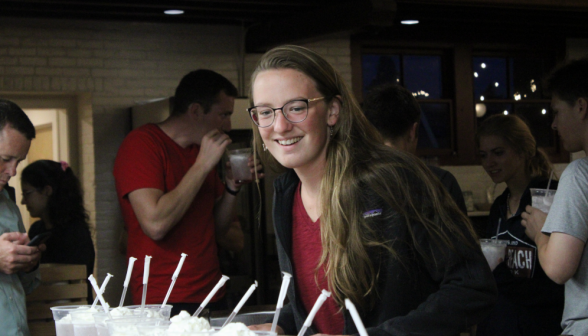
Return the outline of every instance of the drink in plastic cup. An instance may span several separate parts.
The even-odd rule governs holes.
[[[71,312],[71,317],[73,326],[74,336],[97,336],[97,330],[95,325],[94,314],[104,311],[101,307],[97,307],[94,309],[89,309],[74,311]]]
[[[167,304],[162,309],[161,304],[146,304],[144,310],[145,310],[144,314],[146,314],[146,319],[158,319],[169,320],[170,318],[172,306]],[[141,305],[133,305],[129,306],[124,306],[133,311],[135,315],[139,315],[141,311]]]
[[[96,329],[97,333],[97,336],[110,336],[106,323],[106,320],[110,319],[114,319],[134,317],[141,317],[140,313],[136,312],[132,310],[127,310],[129,314],[127,315],[118,315],[113,311],[119,308],[110,308],[111,315],[109,316],[103,311],[93,314]],[[147,320],[148,310],[147,312],[147,308],[143,313],[143,317]],[[162,320],[156,320],[159,321],[164,321]]]
[[[506,252],[506,248],[508,244],[508,240],[488,239],[480,239],[480,243],[482,251],[491,269],[494,270],[500,262],[504,260]]]
[[[553,202],[554,197],[557,190],[548,189],[544,189],[532,188],[530,189],[532,200],[532,206],[546,213],[548,213]]]
[[[90,305],[71,305],[67,306],[58,306],[50,308],[53,314],[54,319],[55,323],[56,333],[57,336],[74,336],[74,333],[72,321],[70,313],[73,311],[86,309],[90,308]]]
[[[243,149],[237,149],[228,151],[229,159],[234,180],[240,183],[248,183],[253,181],[253,176],[248,165],[248,161],[252,154],[251,148],[245,148]]]
[[[136,327],[139,335],[143,336],[168,336],[168,330],[171,323],[170,321],[160,320],[146,320],[148,321],[143,321],[136,324]]]
[[[146,320],[141,316],[133,316],[116,319],[109,319],[105,320],[108,330],[110,336],[138,336],[139,334],[136,325]]]

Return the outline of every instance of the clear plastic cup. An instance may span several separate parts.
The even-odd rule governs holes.
[[[508,240],[490,239],[480,239],[480,243],[482,251],[492,271],[496,268],[498,264],[504,260],[506,252],[506,248],[508,245]]]
[[[546,213],[548,213],[553,202],[556,191],[557,190],[547,189],[530,188],[531,195],[532,199],[532,206]]]
[[[160,320],[150,320],[146,321],[142,321],[137,324],[136,325],[137,330],[140,336],[167,336],[167,332],[171,323],[170,321]]]
[[[72,321],[74,334],[76,336],[97,336],[97,332],[93,315],[99,312],[103,312],[102,307],[95,307],[95,309],[88,309],[73,311],[70,313]]]
[[[151,319],[153,318],[158,319],[169,320],[170,318],[172,306],[167,304],[162,309],[161,304],[149,304],[145,306],[145,311],[147,311],[147,318]],[[141,309],[141,305],[133,305],[124,307],[133,311],[135,315],[140,314]]]
[[[139,336],[139,333],[136,327],[136,325],[146,320],[141,316],[133,316],[131,317],[127,317],[116,319],[108,319],[105,321],[110,336]]]
[[[252,182],[254,178],[252,174],[248,165],[248,161],[252,154],[251,148],[246,148],[242,149],[237,149],[228,151],[228,155],[234,180],[240,183],[248,183]]]
[[[58,306],[50,308],[53,314],[54,319],[55,323],[56,333],[57,336],[74,336],[73,326],[70,313],[77,310],[89,309],[91,305],[71,305],[67,306]]]

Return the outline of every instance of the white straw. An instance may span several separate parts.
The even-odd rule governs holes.
[[[326,300],[327,298],[331,296],[330,292],[323,289],[322,294],[318,297],[316,302],[304,323],[298,335],[299,336],[303,336],[306,331],[311,325],[316,314]]]
[[[228,318],[225,321],[222,327],[224,328],[225,326],[231,322],[238,313],[239,311],[246,302],[253,292],[258,286],[258,282],[256,280],[250,287]]]
[[[222,275],[221,279],[219,281],[201,304],[196,312],[195,312],[193,316],[198,316],[199,314],[214,296],[219,289],[230,279],[227,275]]]
[[[498,234],[499,236],[500,229],[502,218],[499,218],[498,223],[496,235],[495,240],[499,239],[498,238]]]
[[[109,318],[112,318],[111,314],[110,316],[109,306],[105,301],[101,293],[97,283],[95,279],[91,273],[88,278],[96,294],[100,301],[102,306]]]
[[[547,188],[546,188],[548,191],[553,177],[554,172],[552,169],[549,180],[548,181]],[[549,192],[546,192],[546,196],[547,194]]]
[[[104,294],[106,287],[111,277],[113,277],[114,276],[109,273],[107,273],[107,275],[102,284],[100,288],[100,293],[103,294]],[[91,308],[95,308],[96,305],[99,300],[97,296],[91,307]]]
[[[280,312],[283,307],[283,303],[285,299],[286,293],[287,295],[287,289],[289,285],[292,275],[286,272],[282,272],[284,276],[283,275],[283,279],[281,288],[278,300],[276,306],[276,311],[274,315],[273,324],[272,322],[271,332],[275,332],[276,328],[277,328],[277,324],[279,317]]]
[[[138,259],[134,257],[130,257],[126,275],[123,286],[123,291],[121,297],[120,304],[119,302],[119,307],[122,307],[126,294],[130,280],[135,261]]]
[[[360,335],[361,336],[368,336],[368,334],[363,323],[355,306],[347,297],[345,300],[345,305],[347,309],[348,309],[357,328]]]
[[[146,254],[145,259],[144,268],[143,281],[143,285],[144,285],[148,284],[149,273],[150,263],[152,256],[147,256]]]
[[[179,275],[179,273],[186,258],[188,254],[182,253],[181,258],[177,267],[175,271],[172,276],[172,281],[169,288],[161,307],[164,308],[168,300],[176,281]]]

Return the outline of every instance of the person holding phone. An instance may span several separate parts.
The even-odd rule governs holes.
[[[34,240],[41,235],[45,236],[47,248],[41,258],[41,263],[76,264],[86,265],[87,276],[93,273],[95,252],[88,223],[89,219],[84,204],[80,182],[66,162],[57,162],[49,160],[40,160],[32,163],[23,170],[21,175],[22,201],[33,218],[41,218],[32,224],[29,230],[29,239]],[[90,303],[93,299],[91,286],[88,286],[88,299]]]
[[[42,252],[45,248],[44,244],[37,246],[27,246],[29,239],[26,233],[18,207],[10,197],[5,187],[11,177],[16,175],[16,169],[19,163],[26,158],[30,147],[31,141],[35,136],[35,128],[22,109],[11,101],[0,99],[0,329],[2,335],[29,335],[25,295],[33,291],[41,283],[37,268]]]

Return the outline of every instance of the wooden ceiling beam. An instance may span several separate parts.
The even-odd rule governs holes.
[[[266,22],[248,27],[245,43],[247,52],[263,52],[276,45],[317,37],[340,32],[352,32],[368,26],[378,26],[387,27],[392,25],[396,11],[396,2],[392,0],[372,0],[368,1],[348,1],[336,6],[327,6],[311,12],[283,17],[273,17]]]

